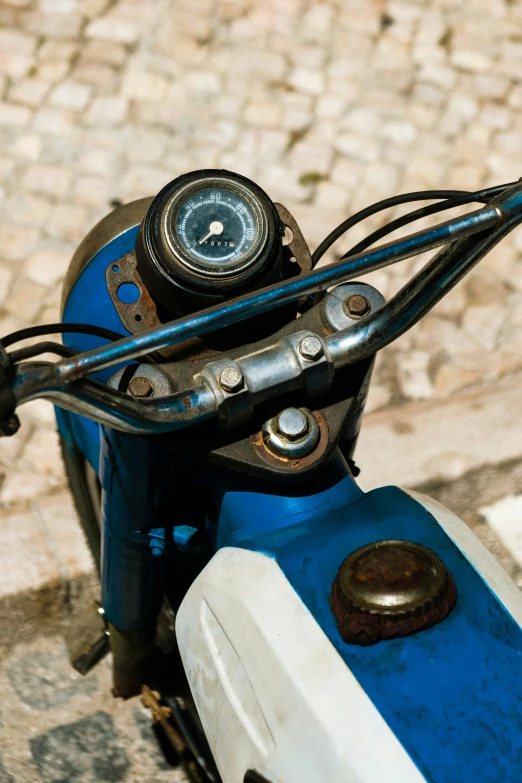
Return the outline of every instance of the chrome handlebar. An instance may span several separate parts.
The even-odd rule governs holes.
[[[196,424],[217,415],[226,419],[229,428],[247,420],[256,404],[297,388],[327,390],[336,370],[374,354],[397,338],[418,321],[493,247],[522,220],[522,185],[517,183],[481,209],[333,264],[164,325],[52,364],[31,362],[18,365],[12,388],[18,404],[37,398],[45,398],[64,408],[120,430],[135,433],[167,432]],[[240,321],[415,255],[442,246],[435,257],[387,303],[374,313],[351,326],[326,337],[314,335],[321,343],[321,361],[308,361],[298,349],[304,337],[312,333],[299,331],[267,348],[231,361],[225,358],[208,363],[195,378],[193,387],[164,398],[137,400],[88,379],[87,375]],[[224,365],[238,369],[244,382],[238,391],[226,392],[218,380]]]

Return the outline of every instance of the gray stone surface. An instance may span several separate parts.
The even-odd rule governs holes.
[[[126,752],[119,742],[111,716],[104,712],[98,712],[74,723],[58,726],[41,735],[30,739],[31,752],[37,765],[41,779],[45,783],[118,783],[124,780],[130,766],[130,761]]]
[[[120,780],[129,783],[174,783],[184,780],[183,773],[168,764],[153,733],[150,715],[137,698],[126,701],[112,697],[110,663],[108,659],[103,660],[96,669],[83,679],[67,664],[63,640],[58,636],[48,636],[31,642],[15,645],[7,655],[0,655],[0,692],[2,696],[3,725],[0,734],[0,783],[115,783]]]
[[[52,651],[31,650],[26,653],[12,660],[6,668],[7,675],[12,686],[22,701],[30,707],[37,710],[46,710],[68,703],[75,695],[82,694],[88,696],[97,689],[97,681],[95,675],[89,678],[83,678],[72,670],[64,650]]]

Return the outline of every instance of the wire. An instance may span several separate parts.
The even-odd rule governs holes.
[[[475,197],[467,191],[453,190],[433,190],[431,191],[419,191],[396,196],[382,200],[361,210],[344,221],[323,240],[312,255],[312,264],[314,268],[327,250],[345,233],[354,226],[369,217],[379,212],[402,204],[433,199],[445,199],[445,208],[451,208],[451,199]],[[509,184],[490,189],[500,192],[514,183]]]
[[[25,328],[12,333],[1,339],[2,345],[6,348],[13,344],[23,340],[41,336],[64,333],[88,334],[112,341],[123,339],[124,335],[104,328],[86,324],[55,323]]]
[[[77,352],[70,348],[61,344],[50,341],[45,341],[10,352],[9,356],[12,362],[15,363],[30,359],[45,353],[53,353],[65,358],[67,358],[77,354]]]
[[[365,250],[380,239],[398,229],[414,221],[436,213],[475,201],[486,203],[492,198],[504,191],[510,184],[497,186],[447,200],[415,210],[394,220],[378,229],[362,240],[341,256],[340,260],[344,260]]]

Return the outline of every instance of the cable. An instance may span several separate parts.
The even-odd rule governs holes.
[[[85,324],[55,323],[25,328],[12,333],[1,339],[2,344],[6,348],[13,344],[23,340],[46,335],[70,333],[83,334],[87,334],[103,338],[112,341],[123,339],[124,335],[118,333],[104,328]]]
[[[45,341],[13,351],[8,354],[12,362],[15,363],[30,359],[45,353],[53,353],[66,358],[76,355],[77,352],[66,346],[50,341]]]
[[[489,188],[466,195],[450,199],[418,209],[396,219],[374,231],[369,236],[362,240],[341,256],[339,260],[343,260],[364,251],[380,239],[398,229],[414,221],[436,213],[475,201],[484,203],[488,203],[491,199],[505,190],[511,184],[508,184]]]
[[[344,221],[325,238],[314,252],[312,256],[312,266],[315,267],[324,254],[344,233],[357,224],[369,217],[383,210],[397,206],[401,204],[434,199],[442,199],[449,200],[460,197],[469,197],[472,195],[468,191],[452,190],[433,190],[431,191],[419,191],[401,195],[382,200],[358,212],[354,215]],[[517,183],[510,183],[507,185],[499,186],[501,191],[505,188]]]

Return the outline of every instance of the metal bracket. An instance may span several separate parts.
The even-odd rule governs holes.
[[[302,273],[311,271],[312,267],[312,257],[305,239],[294,217],[285,206],[279,203],[275,203],[276,209],[285,227],[289,228],[292,233],[292,238],[287,246],[292,256],[296,261]]]
[[[136,255],[132,251],[106,267],[106,279],[108,291],[112,301],[125,328],[133,334],[151,328],[161,325],[158,316],[156,306],[142,281],[137,269]],[[118,291],[123,284],[131,284],[139,288],[139,295],[135,302],[125,303],[118,297]]]
[[[216,399],[218,407],[218,418],[222,429],[232,429],[248,422],[252,415],[253,407],[251,396],[248,385],[245,381],[243,372],[236,362],[228,358],[224,358],[207,364],[198,375],[211,389]],[[233,391],[227,391],[220,382],[221,374],[227,370],[235,370],[242,379],[240,387]]]
[[[123,325],[132,334],[136,334],[151,328],[158,327],[162,325],[158,315],[156,306],[145,285],[137,269],[137,262],[135,253],[131,252],[112,262],[106,267],[106,280],[108,292]],[[200,352],[204,348],[204,344],[200,338],[194,338],[156,352],[163,358],[169,360],[184,358],[188,354]],[[119,288],[126,283],[134,285],[139,291],[139,295],[135,302],[125,303],[118,296]]]

